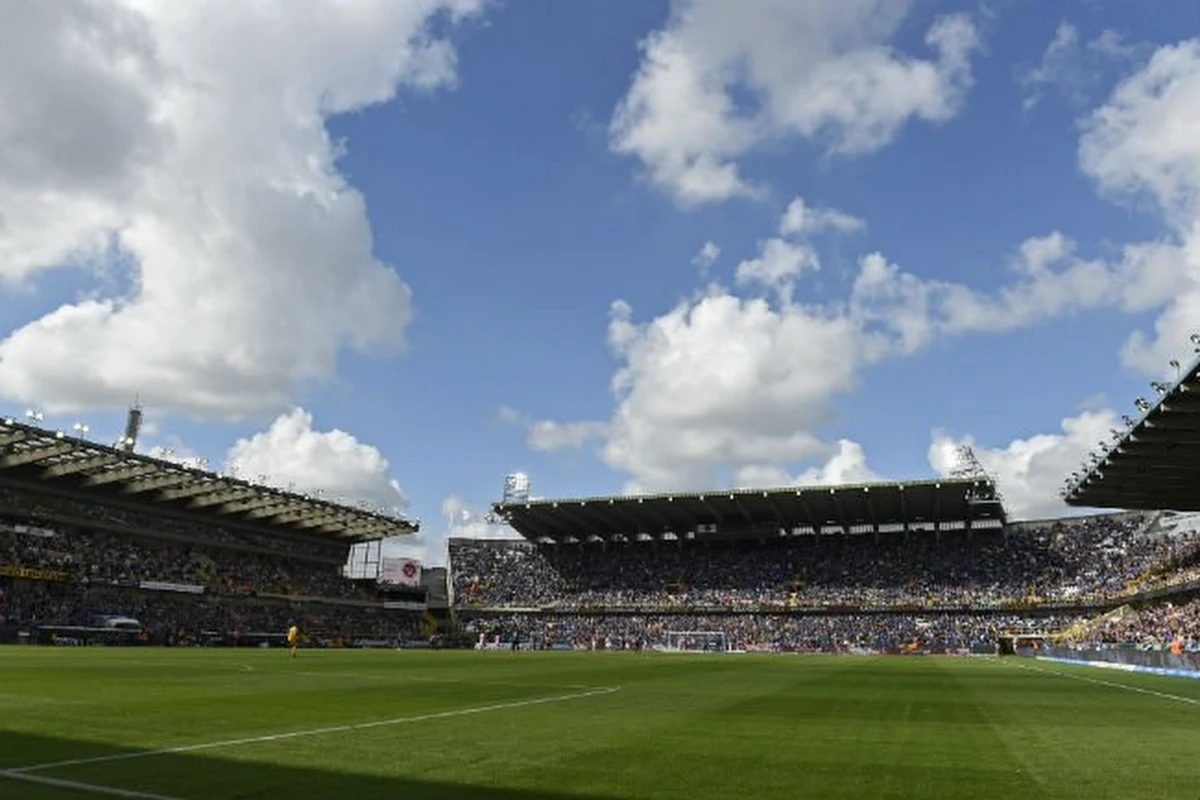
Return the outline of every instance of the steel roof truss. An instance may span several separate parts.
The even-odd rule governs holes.
[[[32,448],[18,452],[12,453],[0,459],[0,467],[9,468],[33,463],[62,454],[68,453],[75,449],[75,444],[68,442],[54,444]]]
[[[167,489],[161,492],[159,496],[162,501],[171,501],[187,499],[211,493],[221,489],[232,488],[233,485],[220,480],[211,480],[201,479],[196,483],[190,486],[186,485],[176,489]]]
[[[233,487],[228,489],[220,489],[211,493],[198,496],[191,500],[189,504],[193,508],[203,508],[216,505],[220,505],[261,495],[260,490],[250,487]]]
[[[282,500],[278,494],[267,494],[251,498],[228,502],[219,509],[224,513],[239,513],[283,505],[292,501],[288,500]]]
[[[69,461],[49,466],[41,473],[45,479],[60,477],[86,471],[90,469],[115,463],[122,460],[121,456],[114,454],[106,454],[97,456]]]
[[[120,490],[125,494],[133,494],[170,488],[196,479],[195,475],[183,472],[176,472],[131,482]]]
[[[159,471],[159,466],[147,464],[140,464],[125,468],[107,471],[92,475],[85,479],[84,484],[88,486],[96,486],[125,481]]]

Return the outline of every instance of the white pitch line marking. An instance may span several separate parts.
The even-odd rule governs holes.
[[[1011,663],[1011,666],[1022,669],[1074,679],[1104,686],[1126,690],[1195,705],[1200,705],[1200,699],[1192,698],[1158,691],[1142,687],[1119,683],[1077,674],[1052,669],[1036,667],[1031,665]]]
[[[11,777],[32,772],[80,765],[111,762],[277,741],[385,727],[417,722],[472,715],[496,711],[560,702],[613,693],[619,691],[619,687],[597,687],[588,691],[538,698],[505,702],[411,716],[250,737],[166,748],[155,750],[130,752],[38,764],[6,770],[4,774]]]
[[[57,788],[68,789],[135,800],[184,800],[180,798],[95,784],[85,783],[17,772],[10,770],[0,770],[0,778],[7,778],[13,780],[49,786]]]

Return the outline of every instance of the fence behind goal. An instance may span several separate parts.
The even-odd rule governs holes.
[[[666,650],[674,652],[725,652],[729,650],[726,635],[723,631],[668,631],[666,637]]]

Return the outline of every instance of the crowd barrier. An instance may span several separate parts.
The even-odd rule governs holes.
[[[1023,648],[1017,651],[1018,655],[1063,663],[1073,663],[1136,672],[1200,679],[1200,653],[1186,653],[1177,654],[1166,651],[1149,651],[1130,648],[1086,649],[1074,649],[1058,647],[1042,647],[1037,650]]]

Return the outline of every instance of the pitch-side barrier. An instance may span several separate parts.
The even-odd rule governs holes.
[[[1017,655],[1061,663],[1080,664],[1124,671],[1200,679],[1200,653],[1173,653],[1166,651],[1146,651],[1129,648],[1091,649],[1078,650],[1058,647],[1042,647],[1036,650],[1023,648],[1017,651]]]

